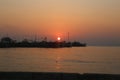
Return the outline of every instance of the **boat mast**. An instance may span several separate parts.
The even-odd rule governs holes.
[[[37,35],[35,35],[34,42],[37,42]]]
[[[68,43],[69,41],[69,31],[68,33]]]

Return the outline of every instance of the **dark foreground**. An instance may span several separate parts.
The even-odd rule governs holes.
[[[48,72],[50,73],[44,72],[0,72],[0,80],[120,80],[120,75],[105,74],[85,74],[71,73],[52,73]]]

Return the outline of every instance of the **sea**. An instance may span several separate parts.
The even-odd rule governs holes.
[[[120,74],[120,47],[106,47],[92,46],[89,46],[85,47],[81,47],[63,48],[0,48],[0,72],[57,72],[74,73],[82,73],[80,74],[86,73],[90,73],[115,74]]]

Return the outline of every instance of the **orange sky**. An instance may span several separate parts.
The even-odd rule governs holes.
[[[55,40],[57,36],[61,36],[63,40],[66,40],[67,33],[69,32],[70,34],[70,38],[73,42],[75,40],[79,41],[86,42],[91,45],[100,45],[104,44],[109,45],[120,45],[120,0],[0,0],[0,35],[1,37],[6,35],[7,34],[16,38],[22,38],[26,37],[32,39],[36,34],[41,40],[41,37],[47,36],[49,40]]]

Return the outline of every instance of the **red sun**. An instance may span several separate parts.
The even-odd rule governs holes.
[[[60,41],[61,39],[62,38],[58,37],[57,40]]]

